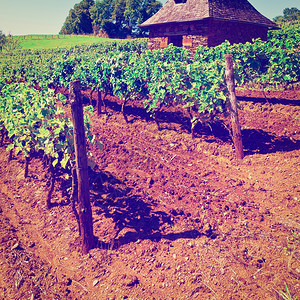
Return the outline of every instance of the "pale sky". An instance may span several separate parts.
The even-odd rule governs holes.
[[[6,34],[16,35],[37,34],[58,34],[67,16],[69,11],[75,4],[80,2],[80,0],[4,0],[0,0],[0,30]],[[272,20],[275,17],[283,14],[283,9],[294,7],[300,9],[300,0],[249,0],[250,3],[261,13]],[[162,0],[162,4],[166,2],[166,0]]]

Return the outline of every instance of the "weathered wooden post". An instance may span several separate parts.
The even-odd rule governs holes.
[[[97,87],[97,116],[100,116],[102,112],[102,103],[101,92],[98,86]]]
[[[226,68],[225,73],[225,78],[227,85],[229,93],[230,107],[230,114],[232,125],[232,129],[234,146],[236,151],[236,155],[238,159],[243,159],[244,157],[243,145],[242,140],[241,130],[239,122],[237,106],[237,101],[235,91],[234,75],[233,62],[232,55],[230,54],[225,54],[225,64]]]
[[[95,241],[93,231],[92,211],[89,196],[89,185],[88,168],[86,148],[86,143],[84,125],[84,120],[81,94],[80,89],[80,81],[73,81],[70,85],[70,93],[69,98],[71,106],[74,138],[74,142],[76,159],[76,168],[78,184],[79,219],[80,225],[80,237],[83,254],[87,254],[94,246]]]

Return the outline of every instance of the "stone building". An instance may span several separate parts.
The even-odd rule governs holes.
[[[183,47],[194,51],[199,45],[214,46],[218,45],[227,40],[231,43],[243,43],[250,41],[254,38],[260,38],[265,41],[267,37],[267,31],[270,29],[278,29],[277,25],[261,14],[246,0],[169,0],[156,14],[140,25],[140,27],[149,29],[149,49],[154,49],[165,48],[171,43],[176,46]]]

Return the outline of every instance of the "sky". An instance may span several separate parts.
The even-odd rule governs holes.
[[[70,9],[74,7],[75,4],[80,2],[82,0],[4,0],[0,0],[0,30],[5,34],[17,35],[36,34],[58,34],[67,16]],[[294,7],[300,9],[300,0],[248,0],[260,13],[272,20],[275,17],[283,14],[283,9]],[[164,3],[168,0],[163,0],[160,2]]]

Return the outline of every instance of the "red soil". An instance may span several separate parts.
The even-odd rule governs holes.
[[[18,156],[8,164],[8,154],[3,146],[0,150],[0,265],[0,299],[282,299],[277,292],[284,291],[285,282],[294,297],[300,297],[300,240],[293,239],[291,231],[300,234],[300,178],[299,173],[300,131],[299,94],[289,91],[280,96],[269,93],[270,98],[278,98],[269,102],[241,101],[239,113],[246,156],[241,162],[236,160],[232,143],[226,128],[217,123],[207,126],[198,126],[196,138],[191,139],[187,118],[175,108],[165,109],[159,116],[163,128],[160,132],[141,108],[127,107],[130,123],[126,125],[119,111],[120,107],[114,97],[108,100],[108,116],[93,117],[93,131],[104,144],[103,152],[92,148],[99,170],[91,174],[91,195],[95,235],[99,241],[98,246],[85,256],[77,251],[77,224],[70,206],[64,205],[66,184],[63,176],[56,186],[52,199],[57,205],[50,210],[46,210],[47,181],[48,175],[39,158],[33,158],[30,165],[30,178],[24,179],[24,159]],[[280,102],[282,98],[293,102]]]

